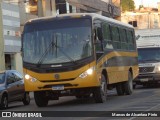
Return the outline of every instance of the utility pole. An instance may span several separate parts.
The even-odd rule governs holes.
[[[38,0],[38,17],[43,17],[44,16],[43,9],[43,0]]]
[[[148,15],[148,29],[150,29],[151,28],[150,23],[150,14],[151,14],[149,10]]]
[[[37,5],[38,11],[38,17],[50,16],[55,15],[56,15],[56,1],[54,0],[38,0],[37,3],[38,1]]]

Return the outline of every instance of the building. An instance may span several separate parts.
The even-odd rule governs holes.
[[[23,31],[23,27],[26,21],[27,21],[34,18],[48,16],[53,16],[58,14],[73,13],[81,13],[86,12],[93,13],[98,13],[108,17],[112,17],[112,18],[120,20],[121,16],[120,5],[120,0],[28,0],[28,2],[23,2],[21,1],[19,5],[20,7],[21,28],[21,31]]]
[[[122,13],[121,20],[122,22],[131,24],[137,29],[149,29],[160,28],[160,12],[152,10],[148,11],[144,11],[130,12]]]
[[[0,2],[0,36],[1,36],[0,39],[0,55],[0,70],[9,69],[15,69],[21,72],[22,70],[22,63],[20,52],[21,46],[20,29],[20,19],[19,10],[19,6],[14,4],[9,4],[5,2]]]
[[[113,17],[115,18],[120,17],[120,9],[119,4],[120,6],[120,0],[114,0],[114,4],[113,5],[112,0],[37,0],[28,0],[30,1],[26,4],[27,11],[33,14],[37,14],[39,16],[47,16],[59,14],[81,12],[81,13],[84,12],[101,12],[103,16]]]
[[[134,10],[133,12],[129,12],[121,13],[121,21],[127,23],[131,24],[137,29],[155,29],[160,28],[160,3],[156,3],[158,4],[158,8],[145,7],[144,8],[142,4],[139,8],[139,9]]]

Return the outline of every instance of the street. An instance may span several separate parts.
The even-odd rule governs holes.
[[[135,92],[131,95],[121,96],[117,96],[115,90],[109,91],[108,92],[108,98],[106,103],[100,104],[95,103],[93,99],[77,99],[74,97],[63,97],[58,101],[49,101],[49,105],[47,107],[39,108],[36,105],[34,101],[33,95],[31,92],[31,98],[32,98],[31,102],[29,106],[22,106],[24,105],[20,102],[14,103],[9,104],[9,109],[6,111],[159,111],[160,107],[160,91],[159,87],[145,87],[139,86],[133,91]],[[102,119],[102,117],[98,118],[90,117],[86,119]],[[134,119],[140,119],[136,117],[132,117],[130,118],[126,118],[131,120]]]

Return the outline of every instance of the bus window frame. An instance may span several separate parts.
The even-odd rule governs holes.
[[[114,42],[119,43],[120,42],[121,43],[119,31],[119,26],[121,25],[115,24],[112,23],[111,26],[111,32],[112,40],[113,50],[123,50],[120,48],[121,49],[117,48],[114,48]],[[112,27],[115,27],[116,28],[118,32],[118,36],[119,40],[117,41],[113,40],[113,38],[112,33],[113,35]]]
[[[135,34],[133,30],[134,29],[128,29],[130,28],[126,29],[126,34],[127,32],[127,31],[130,32],[131,32],[132,38],[132,42],[131,40],[133,47],[133,49],[129,49],[130,42],[129,42],[128,38],[128,34],[125,35],[127,35],[128,48],[128,51],[136,51],[136,41],[134,35]]]
[[[130,50],[128,48],[128,46],[127,33],[126,34],[127,31],[125,27],[119,27],[119,31],[120,29],[123,30],[125,33],[125,41],[122,41],[121,39],[121,35],[120,33],[121,46],[121,50],[126,51]],[[122,44],[126,44],[127,45],[127,49],[123,49]]]
[[[114,50],[113,45],[112,34],[111,27],[111,23],[109,22],[103,22],[102,24],[102,28],[103,38],[103,49],[104,51],[109,50]],[[104,36],[105,33],[103,33],[104,32],[104,28],[105,24],[107,24],[109,29],[110,34],[109,32],[110,35],[110,39],[105,39]],[[110,42],[111,42],[112,48],[107,48],[104,46],[105,42]],[[106,44],[107,44],[108,43],[106,43]]]
[[[94,38],[95,52],[95,53],[98,52],[103,52],[104,51],[103,46],[103,38],[104,40],[103,36],[102,25],[102,20],[100,19],[94,19],[93,22]],[[102,39],[100,40],[99,41],[97,29],[100,28],[101,28]],[[101,50],[100,51],[96,51],[96,44],[100,44],[101,48]],[[100,23],[95,23],[96,20],[100,21]],[[98,24],[100,25],[97,25]]]

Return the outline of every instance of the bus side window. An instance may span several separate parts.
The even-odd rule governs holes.
[[[113,44],[112,43],[111,36],[110,25],[108,23],[104,23],[102,28],[104,41],[103,42],[104,51],[106,49],[113,49]]]
[[[133,33],[130,29],[129,31],[128,29],[127,34],[128,46],[129,50],[134,50],[134,42]]]
[[[124,50],[128,50],[128,46],[127,39],[126,30],[121,28],[119,28],[120,35],[121,45],[121,49]]]
[[[113,26],[111,27],[112,33],[112,37],[113,45],[114,49],[121,49],[121,45],[120,42],[121,44],[120,40],[118,27]]]
[[[100,52],[101,51],[102,53],[103,49],[102,42],[103,38],[102,31],[102,20],[97,19],[95,20],[94,21],[94,38],[95,48],[96,52]]]
[[[102,36],[102,29],[100,28],[96,28],[94,32],[96,33],[94,33],[95,35],[95,41],[96,47],[96,51],[103,51],[102,42],[103,37]]]

